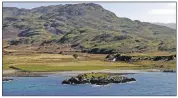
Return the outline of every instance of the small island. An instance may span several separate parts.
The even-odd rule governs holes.
[[[124,76],[118,75],[114,75],[114,76],[104,73],[87,73],[83,74],[79,74],[78,76],[72,77],[69,79],[62,81],[62,84],[87,84],[85,83],[100,85],[106,85],[110,83],[124,83],[133,81],[137,81],[133,78],[129,78]]]

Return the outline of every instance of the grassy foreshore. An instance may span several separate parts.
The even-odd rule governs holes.
[[[150,69],[159,69],[161,65],[162,67],[166,69],[176,69],[176,61],[152,61],[146,60],[148,61],[142,60],[144,61],[128,62],[120,62],[122,61],[110,62],[106,61],[103,59],[107,56],[106,55],[100,54],[86,54],[78,53],[79,57],[76,59],[71,55],[54,54],[40,53],[31,53],[25,54],[11,53],[13,54],[9,54],[3,55],[3,70],[10,70],[13,68],[19,69],[19,70],[27,72],[49,72],[68,71],[79,71],[94,70],[113,69],[133,70]]]
[[[131,64],[123,62],[109,62],[105,61],[99,60],[100,58],[99,56],[91,58],[79,57],[78,59],[74,59],[72,56],[72,55],[51,54],[34,54],[30,55],[5,55],[3,58],[3,69],[6,70],[11,69],[8,67],[13,66],[22,70],[29,71],[62,71],[79,70],[92,70],[109,69],[123,68],[133,69],[142,68],[142,66]],[[94,61],[93,58],[96,58]],[[98,61],[97,59],[98,57]]]

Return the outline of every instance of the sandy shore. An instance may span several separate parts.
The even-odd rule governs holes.
[[[51,74],[55,74],[68,75],[73,75],[85,73],[89,73],[94,72],[94,73],[99,72],[103,73],[118,74],[122,75],[123,74],[133,74],[147,72],[160,72],[160,70],[156,69],[139,70],[116,70],[110,69],[106,69],[104,70],[97,70],[81,71],[68,71],[52,72],[24,72],[13,70],[4,70],[3,73],[3,77],[41,77],[46,76]]]
[[[8,74],[18,72],[15,70],[3,70],[3,74]]]
[[[26,72],[14,70],[4,70],[3,73],[3,77],[44,77],[46,75],[50,74],[54,74],[57,72]]]
[[[58,72],[58,74],[76,74],[89,73],[94,72],[94,73],[98,72],[103,73],[113,73],[117,74],[115,73],[126,74],[131,74],[145,72],[142,70],[116,70],[110,69],[106,69],[104,70],[96,70],[82,71],[70,71]]]

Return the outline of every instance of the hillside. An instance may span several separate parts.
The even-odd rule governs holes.
[[[165,26],[173,29],[176,29],[176,23],[154,23],[161,26]]]
[[[62,49],[64,50],[64,44],[68,49],[79,50],[84,51],[92,53],[113,53],[117,52],[124,53],[140,52],[151,51],[163,51],[176,52],[176,30],[166,27],[144,22],[141,22],[137,20],[133,21],[127,18],[119,18],[113,13],[105,9],[101,6],[97,4],[91,3],[83,3],[81,4],[72,4],[60,5],[41,7],[30,9],[22,9],[7,7],[3,7],[3,40],[9,44],[8,48],[13,47],[20,47],[20,45],[26,45],[32,47],[37,47],[36,50],[41,51],[56,51]]]

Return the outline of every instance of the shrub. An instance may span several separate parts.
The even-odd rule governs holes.
[[[77,54],[73,54],[73,56],[76,60],[78,57],[78,55]]]

